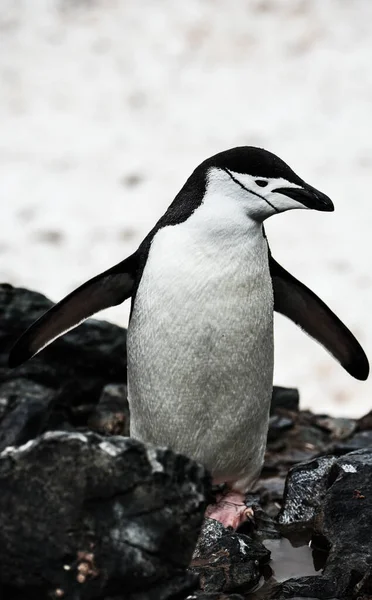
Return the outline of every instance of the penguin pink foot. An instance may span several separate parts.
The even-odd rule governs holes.
[[[246,506],[244,500],[245,500],[244,496],[241,492],[233,491],[228,491],[227,493],[218,495],[216,503],[207,507],[205,516],[221,522],[224,527],[231,527],[235,530],[244,522],[252,518],[254,514],[252,509]]]

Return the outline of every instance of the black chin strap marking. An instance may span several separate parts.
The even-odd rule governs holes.
[[[231,179],[243,189],[248,192],[260,198],[266,202],[269,206],[273,208],[273,209],[276,213],[280,213],[280,211],[272,204],[265,198],[256,192],[253,191],[243,185],[239,180],[235,178],[232,174],[227,168],[223,168],[224,171],[229,175]]]

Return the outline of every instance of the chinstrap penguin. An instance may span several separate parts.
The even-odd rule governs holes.
[[[14,367],[33,356],[54,340],[100,310],[132,298],[127,344],[128,362],[128,390],[131,418],[131,435],[139,440],[160,446],[167,446],[199,461],[209,468],[216,483],[225,483],[230,491],[206,513],[228,525],[237,526],[246,515],[243,496],[258,476],[263,463],[273,379],[273,310],[286,315],[325,347],[353,377],[363,380],[368,377],[369,367],[365,353],[351,332],[315,294],[278,264],[271,255],[262,222],[272,215],[292,209],[304,208],[331,212],[335,209],[330,199],[296,175],[288,165],[272,153],[253,147],[238,147],[215,155],[198,166],[159,221],[133,254],[115,266],[85,283],[52,308],[26,331],[12,349],[8,363]]]

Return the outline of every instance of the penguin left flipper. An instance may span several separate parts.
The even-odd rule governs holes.
[[[270,254],[269,259],[269,266],[273,284],[274,302],[274,310],[284,315],[290,319],[321,344],[330,352],[349,374],[360,380],[366,380],[369,373],[369,363],[364,351],[352,333],[318,296],[276,262]]]
[[[60,336],[72,329],[94,314],[109,307],[120,304],[132,295],[137,264],[137,257],[135,253],[113,267],[89,280],[64,298],[36,321],[26,331],[16,342],[10,353],[8,363],[11,368],[18,366],[36,354]]]

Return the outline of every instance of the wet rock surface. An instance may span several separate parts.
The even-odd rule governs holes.
[[[104,387],[98,402],[88,419],[88,426],[93,430],[104,435],[118,435],[129,436],[129,406],[127,398],[127,387],[123,384],[110,384]]]
[[[301,527],[305,528],[309,528],[313,526],[315,518],[318,514],[329,486],[330,473],[332,468],[338,460],[332,456],[328,456],[310,460],[290,470],[286,480],[283,508],[278,515],[278,523],[284,526],[291,527],[295,530]]]
[[[186,458],[165,450],[149,448],[130,438],[112,436],[108,439],[93,433],[49,432],[19,448],[9,448],[0,455],[0,488],[7,491],[0,495],[0,582],[9,588],[29,588],[33,594],[67,597],[98,598],[109,594],[120,594],[125,589],[127,598],[137,598],[138,593],[163,587],[163,597],[170,597],[177,588],[185,592],[195,587],[195,579],[187,571],[202,521],[208,477],[202,467]],[[173,540],[182,538],[182,543],[175,545]]]
[[[244,597],[239,594],[232,594],[214,593],[198,592],[188,597],[187,600],[244,600]]]
[[[103,321],[91,320],[60,338],[31,360],[11,371],[7,366],[8,353],[16,338],[53,304],[41,294],[3,284],[0,287],[0,383],[21,378],[39,384],[52,391],[58,390],[60,395],[53,417],[58,424],[66,420],[77,426],[86,423],[87,410],[83,410],[86,406],[90,407],[97,403],[103,388],[107,384],[126,383],[126,330]]]
[[[268,562],[270,558],[270,553],[259,541],[255,541],[247,535],[234,533],[226,529],[218,522],[213,519],[206,518],[194,554],[190,570],[199,575],[201,587],[207,592],[227,592],[239,589],[251,589],[258,583],[261,575],[260,566]]]
[[[19,445],[23,444],[37,436],[41,431],[46,422],[49,413],[53,405],[55,395],[49,388],[37,383],[21,378],[10,381],[6,381],[0,384],[0,397],[3,410],[0,432],[0,452],[8,446]]]
[[[75,600],[219,600],[307,598],[371,599],[372,593],[372,412],[359,420],[334,418],[299,410],[298,390],[274,387],[265,465],[256,486],[246,498],[246,504],[254,509],[255,517],[235,532],[203,516],[205,505],[212,498],[209,477],[200,465],[167,450],[149,448],[129,438],[129,412],[126,394],[125,330],[108,323],[91,320],[56,342],[31,361],[12,371],[7,366],[8,350],[22,330],[50,306],[50,302],[41,295],[2,284],[0,296],[0,600],[25,600],[59,598]]]

